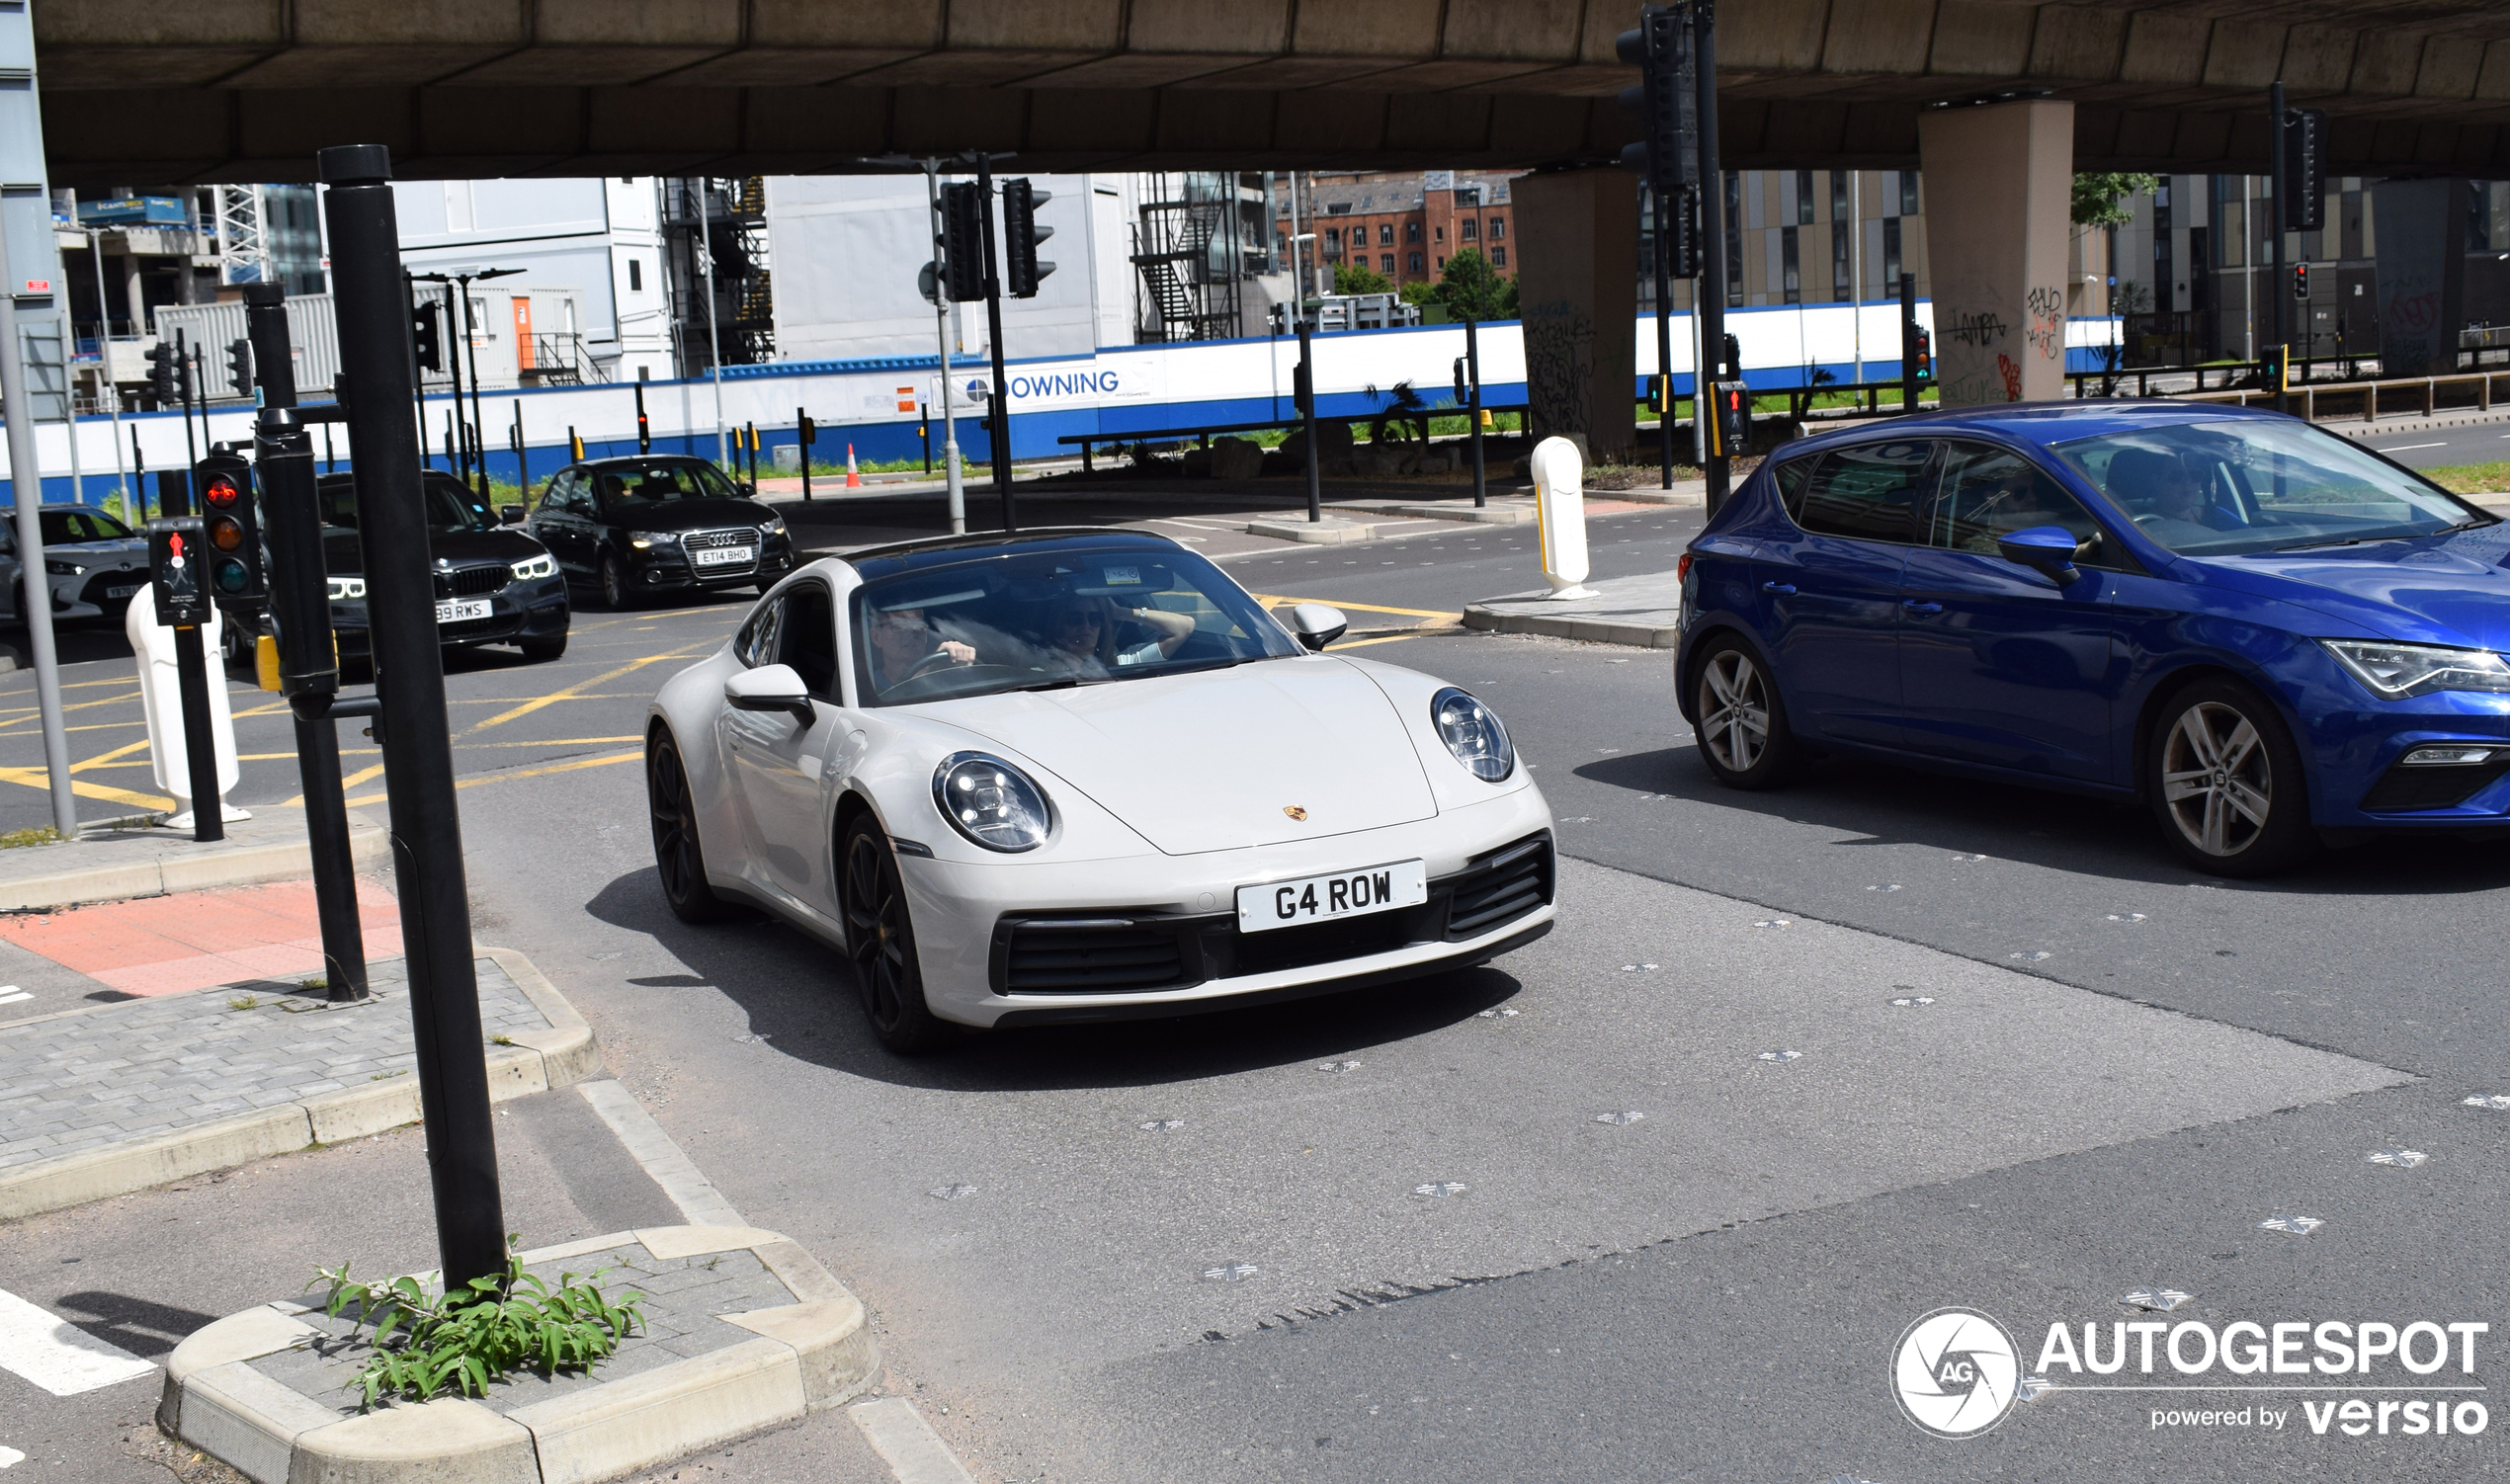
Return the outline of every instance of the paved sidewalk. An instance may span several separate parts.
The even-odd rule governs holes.
[[[325,970],[316,901],[311,881],[296,881],[168,895],[31,913],[0,914],[0,942],[28,950],[129,997],[165,995],[256,980],[277,981],[290,991]],[[397,902],[375,881],[361,877],[356,881],[363,937],[370,953],[399,942]]]
[[[370,1000],[341,1006],[236,985],[115,1003],[0,1025],[0,1219],[124,1192],[319,1142],[362,1136],[416,1119],[418,1101],[404,964],[398,959],[373,964]],[[599,1064],[586,1025],[519,952],[485,948],[476,963],[492,1096],[503,1099],[578,1080]]]
[[[1489,631],[1515,632],[1649,648],[1672,648],[1679,642],[1679,581],[1673,571],[1588,581],[1593,597],[1562,601],[1549,598],[1545,591],[1491,598],[1469,605],[1463,614],[1465,627]]]
[[[305,877],[312,872],[302,809],[256,805],[253,819],[225,825],[226,840],[205,844],[193,841],[190,833],[154,826],[148,814],[87,824],[72,841],[0,850],[0,911],[19,911]],[[354,810],[349,813],[352,856],[361,869],[382,863],[388,851],[384,827]]]

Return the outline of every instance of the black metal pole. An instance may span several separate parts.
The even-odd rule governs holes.
[[[1901,371],[1902,415],[1915,415],[1918,409],[1918,389],[1916,358],[1915,280],[1913,273],[1903,272],[1900,277],[1898,287],[1901,329]]]
[[[932,453],[929,423],[929,404],[919,404],[919,434],[921,438],[923,473],[928,478],[932,471]]]
[[[469,482],[466,459],[460,451],[462,441],[453,434],[453,425],[460,419],[462,399],[461,348],[457,344],[447,348],[444,357],[449,376],[452,404],[447,423],[448,440],[447,458],[450,472],[466,486]],[[445,297],[445,335],[449,337],[455,332],[455,287],[448,281],[444,286]]]
[[[200,453],[194,437],[191,409],[191,391],[188,385],[178,384],[179,400],[187,446],[187,458],[184,473],[188,482],[192,470],[199,462]],[[185,384],[191,379],[190,360],[186,346],[186,332],[179,327],[176,331],[176,358]]]
[[[476,333],[471,312],[471,301],[467,290],[471,280],[467,275],[458,278],[460,285],[463,328],[463,350],[469,358],[468,371],[470,397],[469,439],[475,453],[476,491],[483,505],[489,501],[489,486],[484,453],[484,414],[482,410],[480,379],[476,364]]]
[[[528,507],[530,503],[529,487],[528,445],[524,430],[523,405],[518,396],[514,401],[513,445],[518,463],[518,485],[520,502]]]
[[[2288,411],[2286,384],[2288,380],[2289,342],[2285,219],[2288,206],[2285,139],[2287,117],[2284,83],[2279,79],[2270,84],[2270,188],[2273,199],[2268,214],[2271,243],[2271,277],[2269,294],[2273,302],[2275,407],[2278,412]]]
[[[990,156],[980,152],[977,157],[978,186],[982,224],[983,286],[987,309],[993,378],[988,420],[995,486],[1000,499],[1004,532],[1017,532],[1012,477],[1006,360],[1003,338]]]
[[[402,280],[404,311],[413,322],[413,337],[410,354],[410,376],[413,387],[415,422],[423,468],[426,454],[426,442],[424,370],[416,364],[415,321],[416,290],[413,277],[404,269]],[[345,402],[345,393],[335,386],[335,397]]]
[[[350,415],[385,767],[389,819],[445,1291],[460,1292],[472,1279],[503,1273],[507,1248],[474,968],[464,867],[416,442],[399,409],[406,389],[409,325],[393,289],[400,263],[388,150],[382,145],[350,145],[320,151],[341,356],[356,393]]]
[[[1692,0],[1691,13],[1697,75],[1702,281],[1695,298],[1701,330],[1702,359],[1713,366],[1720,359],[1724,340],[1723,321],[1726,281],[1723,179],[1719,162],[1715,68],[1714,0]],[[1705,500],[1707,514],[1713,516],[1720,509],[1728,493],[1729,465],[1722,430],[1713,423],[1706,442]],[[1703,412],[1704,377],[1695,368],[1695,416],[1718,417],[1717,408]]]
[[[1482,423],[1483,415],[1478,366],[1476,321],[1469,317],[1464,321],[1466,345],[1466,362],[1468,392],[1468,437],[1472,468],[1474,505],[1477,509],[1486,507],[1486,479]]]
[[[133,478],[138,490],[139,509],[137,513],[138,522],[143,523],[148,517],[148,501],[145,463],[139,441],[138,426],[134,423],[130,430],[133,464]]]
[[[798,460],[801,479],[801,496],[805,504],[812,500],[810,478],[811,452],[815,442],[815,429],[804,409],[796,407],[796,418]]]
[[[1670,251],[1673,240],[1672,220],[1679,204],[1667,200],[1664,192],[1650,188],[1650,197],[1653,215],[1654,281],[1658,366],[1657,391],[1662,489],[1671,490],[1674,480],[1673,437],[1675,420],[1672,412],[1670,304],[1671,292]],[[1699,380],[1695,368],[1695,392]]]
[[[244,294],[263,408],[257,420],[255,460],[265,539],[271,562],[271,611],[281,651],[281,690],[295,706],[298,695],[320,699],[325,711],[338,687],[310,435],[297,419],[291,340],[282,286],[264,283],[245,286]],[[328,997],[335,1004],[367,998],[369,985],[335,721],[326,714],[309,716],[298,707],[293,719]]]
[[[1312,322],[1301,307],[1297,328],[1299,358],[1295,382],[1306,442],[1304,458],[1307,489],[1308,521],[1318,523],[1321,519],[1320,474],[1321,453],[1316,412],[1312,353]]]
[[[185,733],[195,842],[212,842],[224,839],[203,632],[199,624],[183,624],[174,627],[181,711]],[[206,559],[196,551],[190,558],[206,575]]]

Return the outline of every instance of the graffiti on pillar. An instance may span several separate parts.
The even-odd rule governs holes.
[[[2027,291],[2025,302],[2028,323],[2025,333],[2027,342],[2045,359],[2058,359],[2062,353],[2064,338],[2064,305],[2062,289],[2040,286]]]
[[[1590,407],[1589,387],[1593,376],[1595,330],[1590,318],[1565,299],[1525,306],[1520,310],[1527,380],[1529,432],[1537,439],[1557,434],[1586,433]]]
[[[1997,371],[2003,385],[2005,402],[2017,402],[2022,400],[2022,370],[2008,355],[2000,352],[1996,358]]]
[[[1982,313],[1954,313],[1948,317],[1945,338],[1950,342],[1976,348],[1985,348],[2007,333],[2007,328],[1999,315],[1989,311]]]

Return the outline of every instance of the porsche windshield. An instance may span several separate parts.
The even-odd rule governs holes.
[[[2425,536],[2468,525],[2492,523],[2492,517],[2340,437],[2287,420],[2226,419],[2109,435],[2058,445],[2053,451],[2100,489],[2147,536],[2175,552],[2198,556],[2231,555]]]
[[[867,583],[853,594],[851,621],[862,694],[871,705],[902,704],[972,696],[1125,681],[1299,653],[1285,630],[1211,563],[1189,551],[1131,547],[1018,551],[895,574]]]

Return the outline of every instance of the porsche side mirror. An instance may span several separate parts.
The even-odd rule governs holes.
[[[1319,652],[1347,631],[1348,619],[1339,610],[1327,605],[1311,603],[1298,603],[1291,606],[1283,617],[1286,625],[1297,639],[1310,651]]]
[[[521,524],[526,520],[527,512],[522,504],[506,504],[498,507],[498,516],[501,525],[514,525]]]
[[[736,710],[789,713],[805,728],[816,720],[815,706],[800,677],[790,665],[774,664],[743,671],[727,678],[724,687],[725,701]]]
[[[2098,538],[2078,543],[2070,532],[2061,527],[2051,525],[2023,529],[1997,537],[1998,551],[2006,560],[2041,571],[2060,583],[2072,580],[2076,572],[2075,561],[2080,557],[2087,556],[2097,544]]]

